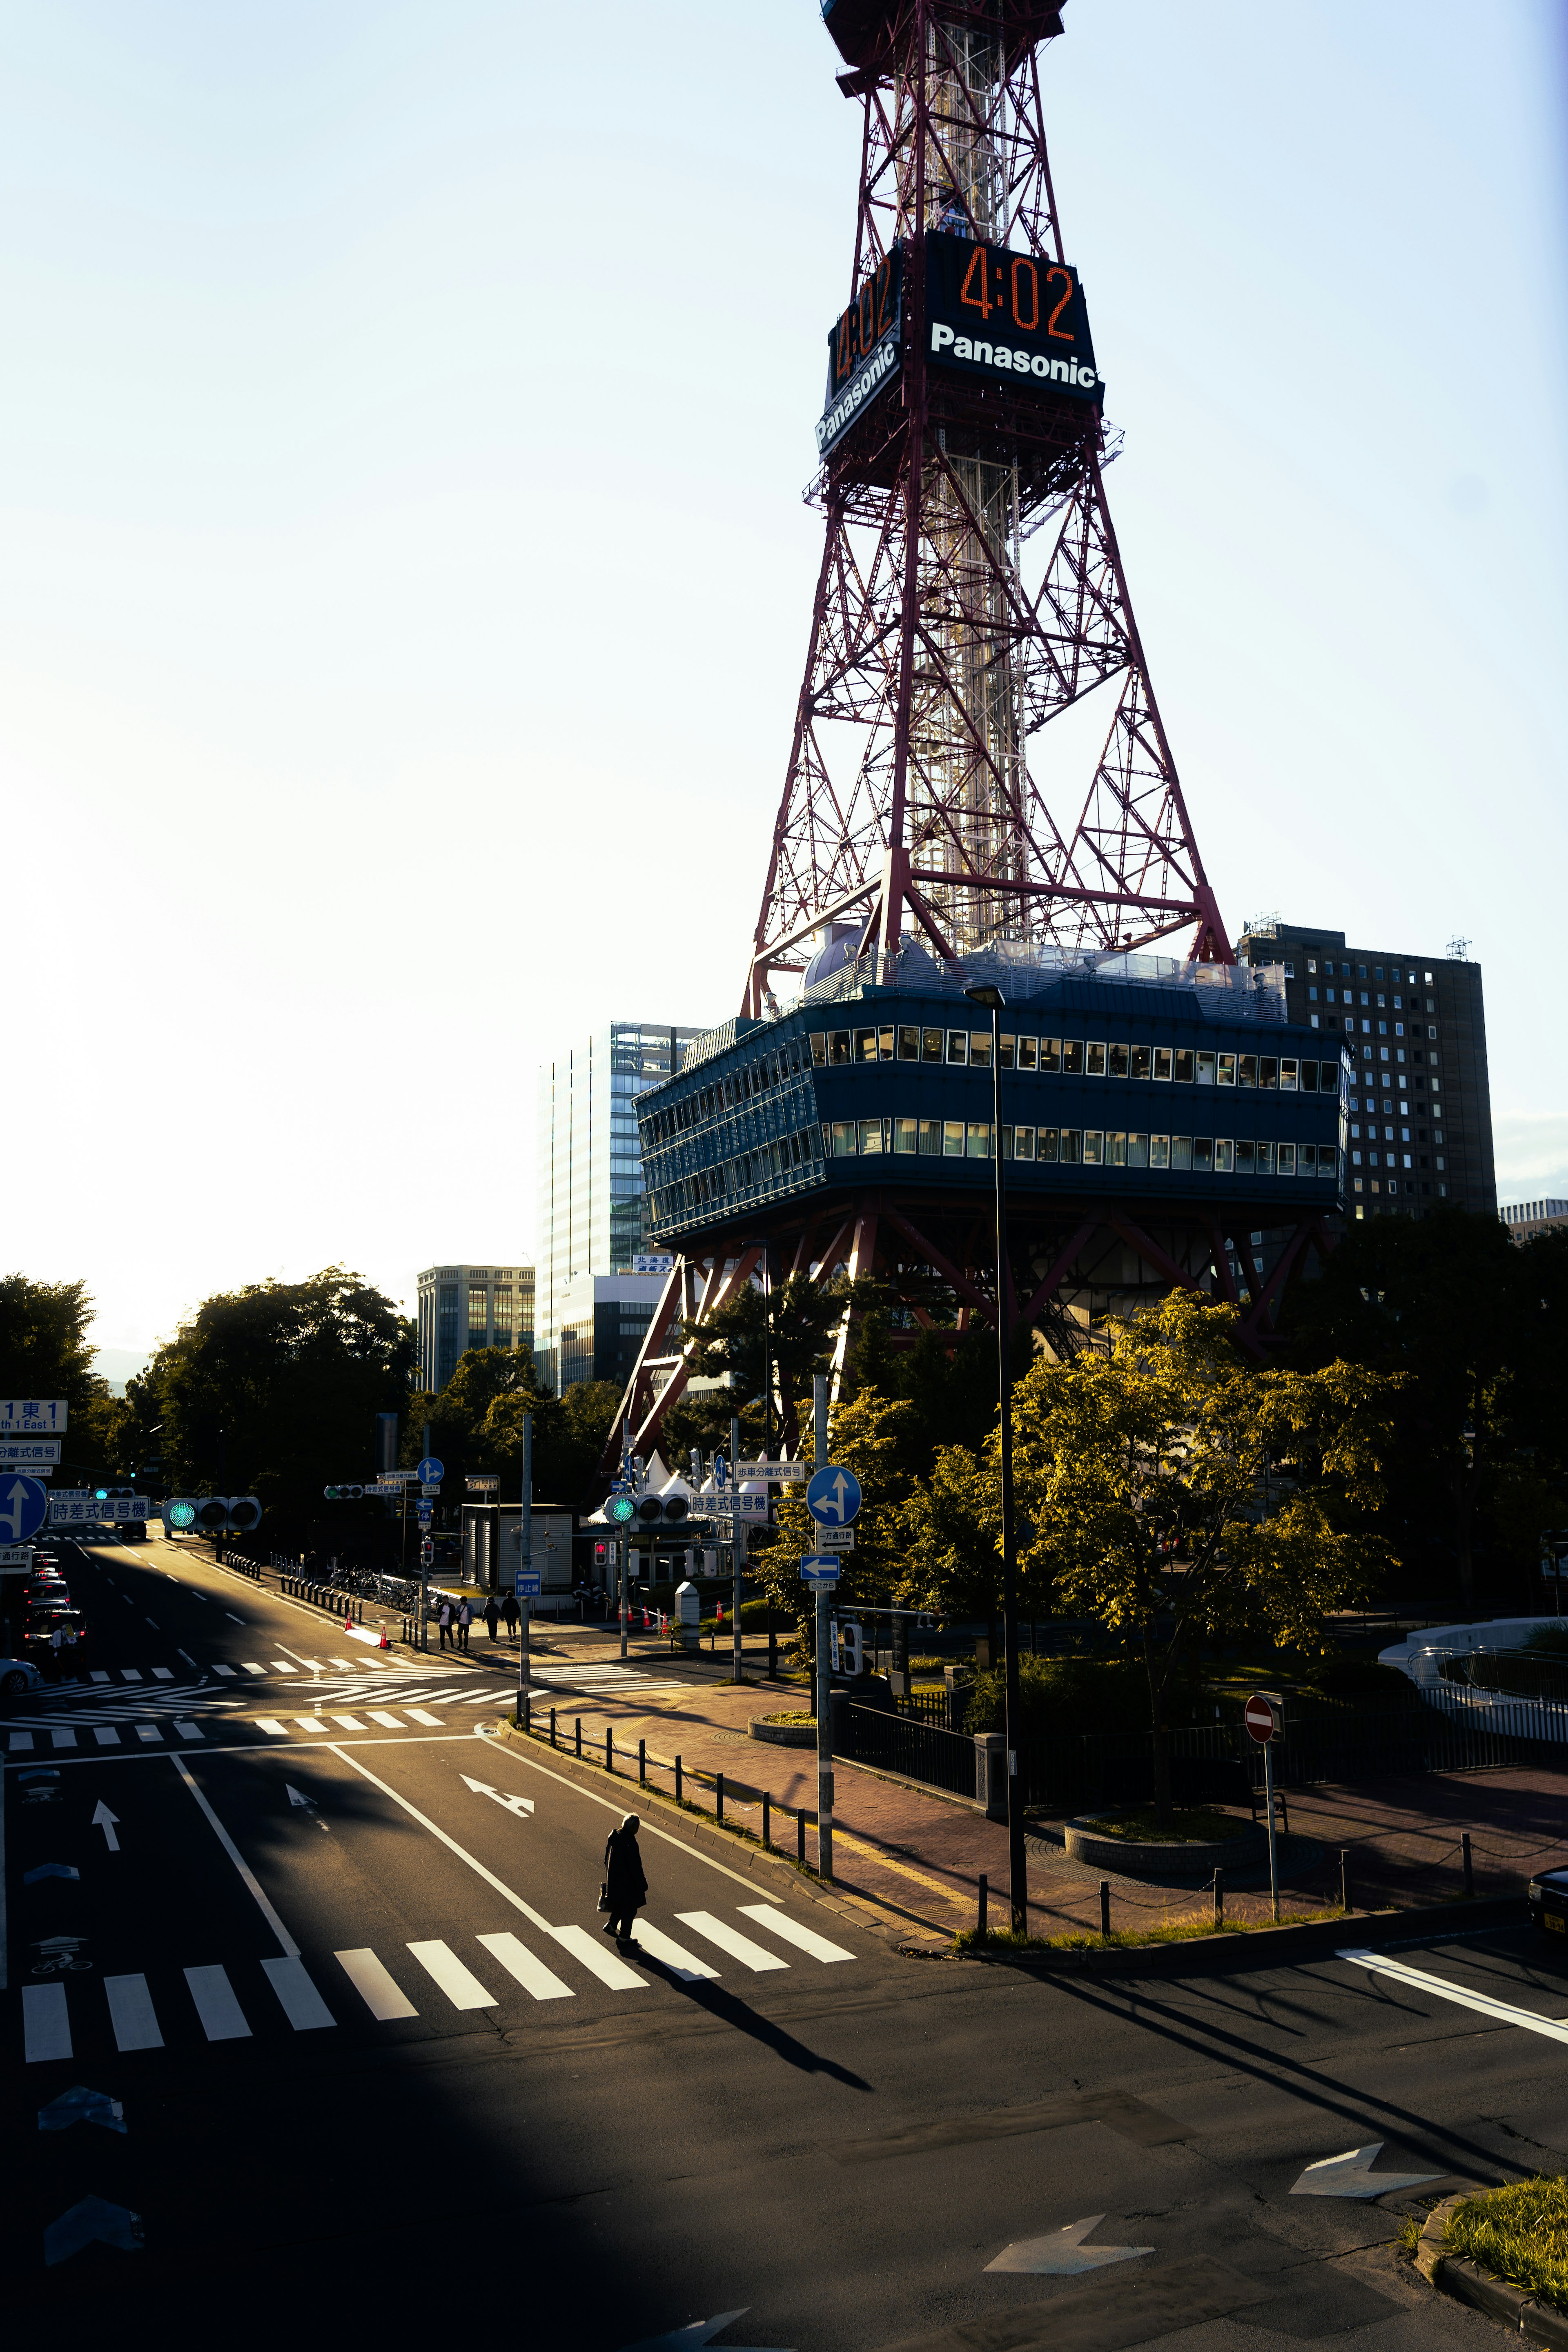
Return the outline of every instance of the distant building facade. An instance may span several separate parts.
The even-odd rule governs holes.
[[[1446,1201],[1483,1214],[1498,1214],[1481,968],[1461,952],[1442,956],[1348,947],[1345,933],[1269,919],[1251,925],[1236,945],[1239,962],[1283,965],[1289,1019],[1336,1034],[1352,1065],[1345,1212],[1348,1219],[1393,1214],[1423,1216]]]
[[[586,1381],[609,1381],[623,1388],[630,1376],[664,1284],[664,1275],[584,1275],[564,1286],[561,1294],[558,1341],[558,1392]]]
[[[1521,1244],[1541,1234],[1568,1225],[1568,1200],[1544,1199],[1503,1207],[1500,1213],[1509,1228],[1510,1240]]]
[[[468,1349],[533,1349],[535,1328],[535,1271],[531,1264],[499,1265],[489,1262],[480,1265],[451,1265],[428,1268],[418,1275],[418,1341],[421,1385],[433,1393],[445,1386]]]
[[[686,1046],[701,1033],[698,1028],[614,1020],[542,1068],[539,1082],[537,1144],[539,1230],[536,1255],[539,1291],[535,1361],[543,1383],[559,1391],[566,1382],[562,1356],[563,1323],[585,1328],[585,1316],[563,1313],[567,1288],[591,1276],[632,1277],[632,1262],[643,1248],[644,1192],[637,1097],[679,1069]],[[638,1290],[623,1301],[603,1303],[634,1305]]]

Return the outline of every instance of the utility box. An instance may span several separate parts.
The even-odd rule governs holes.
[[[463,1576],[482,1593],[495,1592],[500,1598],[514,1589],[514,1577],[521,1560],[521,1506],[484,1503],[463,1506]],[[536,1615],[560,1615],[573,1607],[573,1513],[538,1503],[531,1515],[531,1567],[541,1578],[539,1597],[531,1603]]]
[[[674,1596],[676,1623],[683,1649],[695,1653],[700,1643],[700,1597],[696,1586],[687,1580],[678,1587]]]
[[[1005,1731],[973,1734],[975,1756],[975,1791],[977,1800],[984,1805],[987,1819],[1005,1822],[1008,1816],[1008,1759]]]

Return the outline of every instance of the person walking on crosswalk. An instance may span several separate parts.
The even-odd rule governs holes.
[[[629,1812],[617,1829],[609,1832],[605,1855],[605,1895],[608,1915],[602,1932],[614,1936],[617,1943],[631,1939],[637,1911],[647,1902],[647,1887],[637,1839],[640,1819]]]

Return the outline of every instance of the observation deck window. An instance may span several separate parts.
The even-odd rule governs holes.
[[[896,1153],[916,1154],[918,1144],[918,1121],[914,1118],[900,1117],[893,1120],[893,1149]]]
[[[991,1037],[988,1032],[970,1033],[969,1066],[989,1068],[991,1065]]]
[[[832,1066],[848,1066],[851,1058],[850,1034],[847,1030],[829,1032],[829,1062]]]
[[[1104,1133],[1100,1130],[1086,1130],[1083,1134],[1083,1163],[1089,1165],[1103,1165],[1104,1154]]]
[[[1022,1072],[1034,1072],[1038,1066],[1038,1046],[1041,1041],[1032,1036],[1021,1035],[1016,1039],[1016,1067]]]
[[[1148,1080],[1151,1076],[1152,1049],[1145,1045],[1135,1045],[1131,1047],[1131,1076],[1133,1080]]]
[[[965,1123],[948,1121],[943,1123],[943,1156],[964,1157],[965,1135]]]
[[[1214,1086],[1215,1079],[1215,1070],[1216,1055],[1211,1052],[1197,1052],[1194,1057],[1196,1076],[1195,1082],[1200,1086]]]
[[[1107,1068],[1107,1048],[1103,1043],[1089,1042],[1086,1048],[1085,1075],[1098,1076],[1105,1076]]]
[[[1084,1047],[1081,1041],[1067,1040],[1062,1042],[1061,1055],[1061,1070],[1064,1075],[1081,1075],[1084,1071]]]
[[[949,1030],[946,1034],[946,1060],[951,1065],[968,1066],[969,1033],[958,1030]]]
[[[827,1041],[826,1033],[815,1032],[810,1034],[811,1060],[814,1067],[826,1066],[827,1059]]]
[[[1152,1076],[1155,1082],[1171,1082],[1173,1076],[1173,1048],[1153,1048],[1152,1064]]]
[[[879,1057],[879,1033],[875,1028],[857,1030],[854,1034],[854,1056],[857,1063],[875,1062]]]
[[[939,1028],[927,1028],[922,1031],[921,1058],[925,1063],[941,1063],[943,1056],[943,1032]]]
[[[1217,1057],[1217,1084],[1221,1087],[1235,1087],[1237,1080],[1237,1056],[1233,1053],[1220,1053]]]
[[[1114,1078],[1128,1078],[1130,1072],[1130,1048],[1125,1045],[1111,1044],[1109,1048],[1109,1075]]]
[[[921,1055],[921,1033],[917,1026],[900,1026],[897,1033],[897,1057],[902,1061],[918,1062]]]

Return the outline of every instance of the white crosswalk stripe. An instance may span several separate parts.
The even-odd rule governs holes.
[[[264,1958],[261,1965],[292,2028],[300,2032],[336,2026],[336,2021],[300,1957]]]
[[[73,2053],[68,2002],[64,1987],[57,1984],[26,1986],[22,1989],[25,2063],[70,2058]]]
[[[202,1727],[194,1721],[187,1719],[177,1719],[174,1727],[177,1734],[184,1738],[199,1740],[205,1737]]]
[[[687,1981],[716,1979],[721,1972],[696,1955],[691,1953],[647,1921],[639,1920],[634,1926],[632,1938],[652,1959],[661,1963],[679,1978]]]
[[[163,2042],[144,1974],[129,1974],[104,1979],[104,1987],[117,2046],[121,2052],[163,2047]]]
[[[497,1999],[472,1973],[443,1940],[434,1939],[409,1943],[406,1948],[426,1971],[457,2009],[464,2011],[498,2006]]]
[[[558,1927],[550,1930],[557,1941],[595,1977],[613,1990],[647,1990],[649,1981],[632,1969],[608,1946],[597,1940],[593,1933],[577,1926]]]
[[[847,1948],[834,1944],[776,1906],[758,1904],[739,1906],[742,1913],[767,1928],[771,1932],[826,1964],[853,1960],[856,1955]]]
[[[186,1968],[184,1972],[208,2041],[250,2038],[252,2033],[226,1971],[220,1964]]]
[[[156,1667],[152,1670],[154,1680],[171,1682],[174,1680],[173,1671],[165,1667]]]
[[[574,1997],[573,1990],[542,1962],[510,1932],[479,1935],[478,1940],[537,2000]]]
[[[418,2015],[372,1948],[340,1950],[334,1954],[377,2021],[412,2017]]]
[[[791,1963],[766,1950],[753,1940],[707,1911],[693,1911],[677,1915],[680,1922],[757,1973],[788,1969]]]
[[[120,1731],[111,1726],[100,1726],[95,1727],[94,1736],[96,1742],[102,1746],[117,1746],[121,1744]]]

